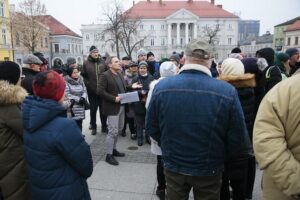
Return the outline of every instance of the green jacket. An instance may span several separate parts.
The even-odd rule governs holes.
[[[21,86],[12,85],[5,81],[0,81],[0,150],[0,189],[3,196],[5,200],[27,200],[31,199],[29,183],[28,181],[26,168],[23,151],[22,140],[22,135],[23,131],[20,107],[20,105],[24,99],[27,93]]]

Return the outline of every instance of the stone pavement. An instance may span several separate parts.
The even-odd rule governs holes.
[[[120,164],[117,166],[108,165],[105,161],[105,147],[104,143],[106,134],[101,133],[100,119],[97,119],[98,128],[98,132],[96,136],[92,136],[89,129],[88,131],[89,119],[89,113],[87,110],[86,115],[83,125],[83,132],[86,136],[86,140],[90,145],[93,157],[94,169],[92,176],[88,179],[88,183],[91,196],[93,200],[156,200],[158,199],[155,194],[157,184],[156,177],[156,158],[150,151],[150,144],[145,144],[141,147],[137,146],[136,141],[131,140],[128,133],[127,137],[119,137],[117,149],[126,154],[126,156],[122,158],[117,158]],[[260,200],[260,183],[261,173],[258,169],[257,177],[254,192],[253,200]],[[193,199],[191,194],[191,199]]]

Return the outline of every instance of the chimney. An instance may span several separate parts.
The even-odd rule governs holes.
[[[220,4],[216,6],[220,8],[222,9],[224,7]]]
[[[211,0],[211,4],[215,5],[213,4],[215,4],[215,0]]]
[[[162,0],[159,0],[159,4],[162,4]]]
[[[151,3],[151,0],[147,0],[148,3]]]
[[[193,0],[188,0],[188,3],[193,3]]]
[[[135,1],[133,1],[133,7],[135,5]]]

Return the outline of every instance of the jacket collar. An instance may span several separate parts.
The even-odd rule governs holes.
[[[209,68],[206,67],[202,65],[196,64],[188,64],[184,65],[180,70],[179,73],[180,73],[187,70],[195,70],[200,71],[210,76],[212,76],[210,71]]]

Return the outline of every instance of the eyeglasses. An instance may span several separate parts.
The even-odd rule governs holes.
[[[20,77],[22,81],[23,80],[25,79],[25,75],[21,75]]]

